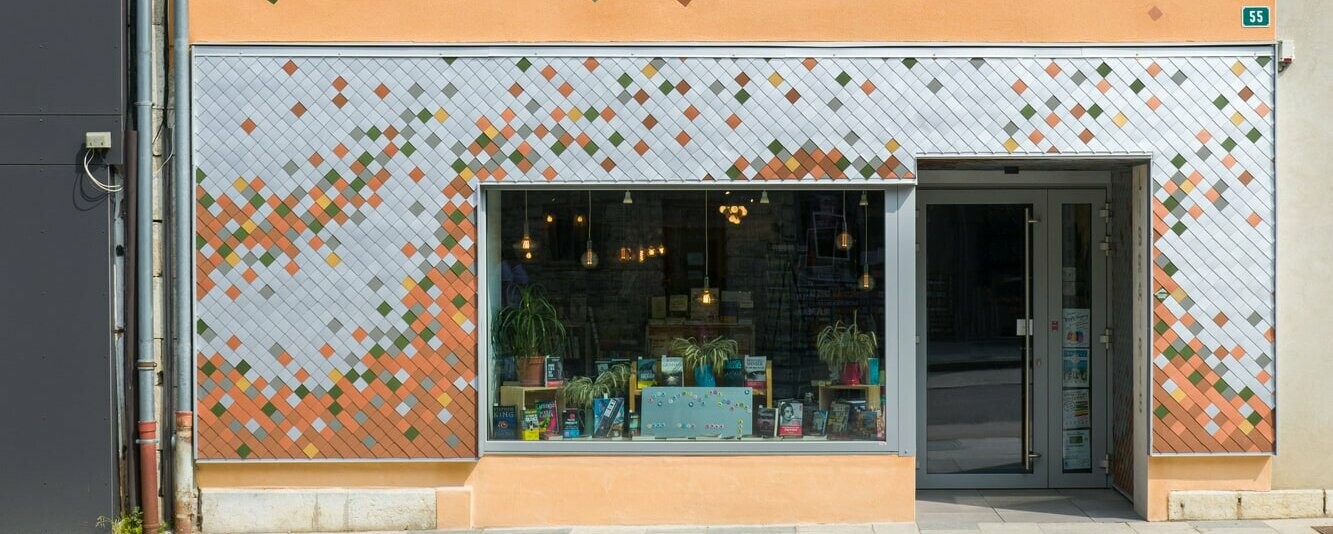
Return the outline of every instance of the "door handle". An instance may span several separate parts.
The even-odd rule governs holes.
[[[1025,471],[1031,472],[1033,463],[1041,455],[1033,451],[1032,369],[1033,365],[1033,333],[1030,327],[1024,329],[1023,374],[1023,400],[1024,422],[1023,446],[1024,454],[1023,460]],[[1032,208],[1025,208],[1024,223],[1024,320],[1028,326],[1032,324],[1032,233],[1033,225],[1039,221],[1032,216]]]

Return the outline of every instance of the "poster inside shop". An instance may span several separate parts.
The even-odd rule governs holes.
[[[1067,388],[1088,388],[1090,383],[1089,366],[1089,349],[1078,349],[1064,348],[1062,362],[1062,387]]]
[[[1063,429],[1077,429],[1090,427],[1090,402],[1088,389],[1065,389],[1063,393]]]
[[[1091,468],[1090,439],[1090,430],[1064,430],[1063,449],[1063,470],[1070,471],[1087,470]]]
[[[1090,346],[1090,309],[1082,308],[1064,308],[1063,313],[1063,341],[1062,346],[1066,348],[1086,348]]]

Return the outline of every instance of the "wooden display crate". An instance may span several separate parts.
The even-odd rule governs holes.
[[[882,413],[880,392],[882,385],[824,385],[818,386],[818,398],[820,409],[828,409],[835,400],[843,399],[866,400],[867,409]]]
[[[558,401],[557,387],[504,385],[500,387],[499,400],[499,405],[515,406],[521,411],[525,409],[535,409],[537,401],[552,400],[557,400],[557,413],[560,413]]]

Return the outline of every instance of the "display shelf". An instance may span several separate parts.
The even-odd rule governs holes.
[[[763,407],[774,408],[772,389],[773,381],[772,360],[765,360],[765,387],[761,389],[755,388],[752,393],[754,397],[762,397],[764,403]],[[632,378],[628,386],[628,396],[627,403],[629,412],[637,413],[638,399],[642,391],[637,384],[637,380]],[[684,371],[684,386],[693,386],[693,369],[687,367]],[[657,368],[657,376],[661,376],[660,359],[658,359]]]
[[[545,400],[557,400],[557,414],[559,411],[557,387],[535,386],[501,385],[499,395],[499,405],[515,406],[522,410],[536,407],[535,402]]]
[[[853,398],[866,401],[867,408],[877,412],[881,411],[881,397],[880,393],[882,386],[878,385],[860,384],[862,385],[818,385],[818,398],[820,409],[828,409],[835,400],[847,398]]]

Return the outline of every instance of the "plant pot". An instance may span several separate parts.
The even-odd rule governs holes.
[[[716,378],[713,372],[711,365],[703,364],[694,368],[694,379],[696,387],[716,387]]]
[[[537,356],[530,357],[517,358],[519,381],[520,385],[525,386],[542,386],[544,381],[544,358]]]
[[[843,365],[840,375],[840,382],[844,385],[860,385],[862,382],[862,367],[860,363],[849,362]]]

